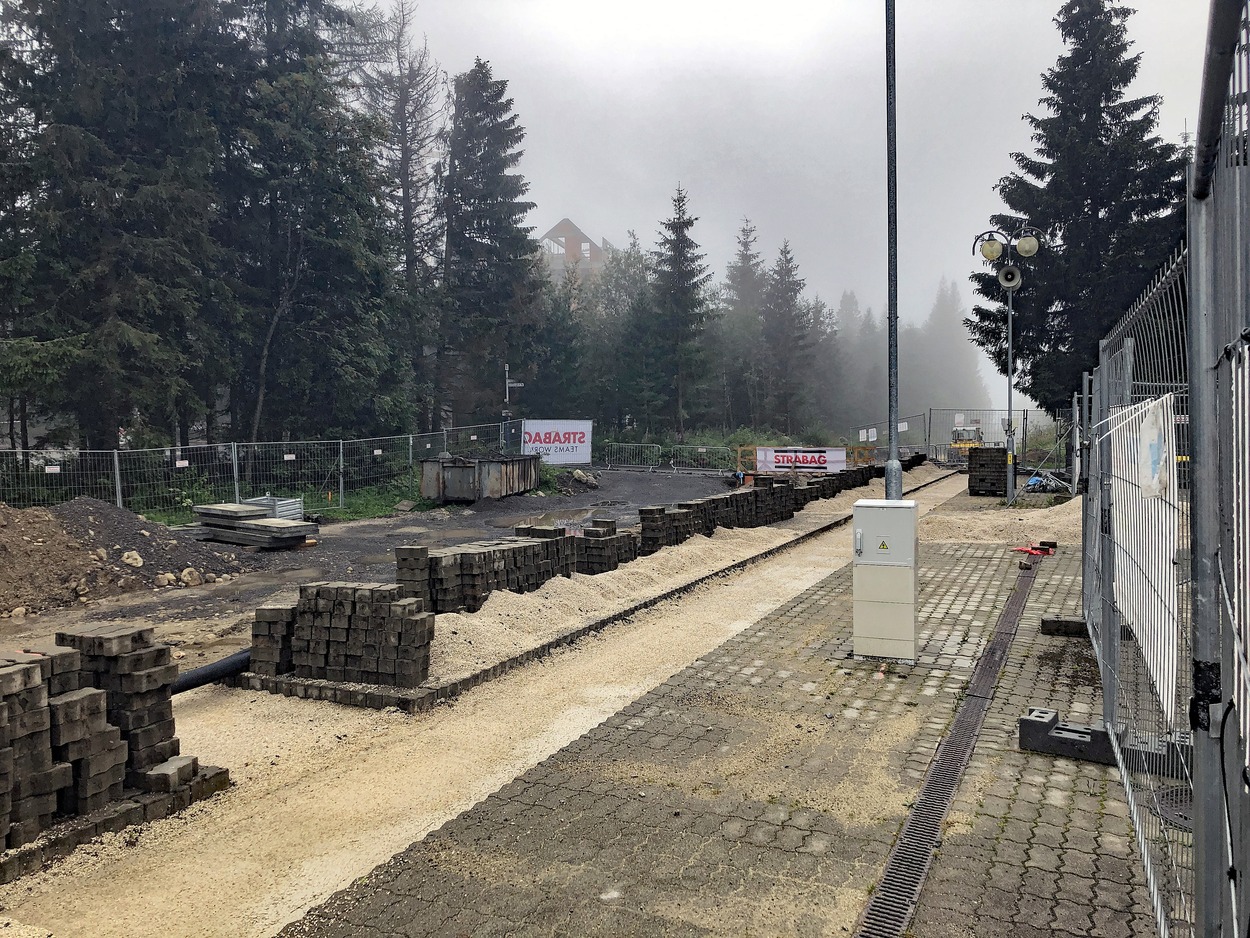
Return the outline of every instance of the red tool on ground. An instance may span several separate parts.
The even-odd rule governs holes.
[[[1030,544],[1030,546],[1011,548],[1011,552],[1018,552],[1027,554],[1031,556],[1049,556],[1054,554],[1054,548],[1047,546]]]

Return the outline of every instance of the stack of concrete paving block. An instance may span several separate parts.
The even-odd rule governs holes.
[[[673,521],[664,506],[649,506],[638,509],[641,523],[641,554],[649,555],[675,543]]]
[[[418,687],[428,676],[430,646],[434,633],[434,615],[426,611],[423,599],[399,597],[399,587],[382,584],[316,583],[302,586],[292,639],[292,656],[296,676],[342,682],[381,684],[404,687]]]
[[[672,519],[674,543],[679,544],[683,543],[696,533],[696,521],[691,511],[680,508],[670,508],[666,511]]]
[[[128,757],[128,745],[122,738],[121,730],[107,722],[107,692],[98,689],[84,688],[50,698],[52,752],[55,759],[72,767],[72,780],[70,786],[60,792],[60,813],[79,815],[91,813],[122,797]]]
[[[492,545],[480,543],[476,544],[464,544],[459,546],[460,597],[466,612],[474,612],[479,611],[492,590],[492,583],[497,581],[499,573],[503,570],[502,552]]]
[[[82,654],[82,669],[95,687],[107,692],[107,722],[119,728],[128,748],[126,781],[133,787],[145,788],[144,774],[155,766],[181,754],[173,718],[171,688],[177,674],[177,665],[172,663],[170,647],[153,643],[154,629],[106,625],[56,633],[56,644],[77,648]]]
[[[296,618],[296,606],[268,606],[256,609],[252,629],[251,658],[249,669],[254,673],[272,676],[291,672],[294,668],[293,649],[292,645]]]
[[[1008,463],[1006,447],[994,447],[980,446],[968,450],[968,460],[969,472],[968,493],[972,495],[1006,497]]]
[[[51,744],[51,715],[43,665],[29,660],[30,655],[5,655],[0,667],[0,693],[7,719],[7,748],[11,757],[8,775],[9,812],[8,845],[12,848],[31,842],[50,825],[58,807],[59,792],[71,784],[72,772],[70,765],[54,760]]]
[[[461,571],[461,555],[458,549],[451,548],[429,549],[431,585],[431,594],[433,601],[433,610],[438,613],[459,612],[464,608]]]
[[[395,549],[397,583],[400,590],[400,598],[417,598],[423,600],[428,608],[433,608],[430,569],[430,553],[428,547],[418,546],[400,546]]]
[[[578,560],[578,572],[593,575],[617,569],[620,563],[615,522],[598,522],[585,529]]]
[[[550,526],[517,526],[514,530],[518,537],[536,538],[543,543],[546,559],[552,564],[552,576],[571,576],[576,570],[578,560],[576,539],[569,535],[566,528]]]

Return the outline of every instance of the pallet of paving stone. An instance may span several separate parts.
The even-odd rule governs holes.
[[[289,635],[291,669],[296,677],[408,687],[416,687],[428,677],[429,649],[434,633],[434,615],[427,612],[423,599],[401,597],[398,584],[323,582],[302,585],[299,601],[295,607],[258,610],[254,629],[267,647]]]

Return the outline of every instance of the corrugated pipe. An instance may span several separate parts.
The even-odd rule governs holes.
[[[218,661],[192,670],[180,673],[172,686],[172,693],[177,694],[245,672],[250,664],[251,649],[245,649]]]
[[[1225,108],[1228,101],[1229,87],[1240,29],[1242,8],[1246,0],[1212,0],[1206,48],[1194,163],[1195,168],[1192,192],[1194,199],[1203,200],[1209,195],[1223,130]]]

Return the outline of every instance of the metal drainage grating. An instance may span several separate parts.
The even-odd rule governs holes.
[[[857,931],[857,938],[900,938],[913,915],[941,833],[942,826],[982,726],[1000,672],[1036,576],[1036,559],[1033,568],[1023,570],[998,620],[990,641],[975,667],[967,694],[956,712],[949,731],[942,740],[922,786],[889,857],[881,879],[864,912]]]

